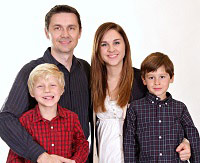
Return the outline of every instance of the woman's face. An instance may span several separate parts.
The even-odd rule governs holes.
[[[125,55],[125,43],[123,38],[116,30],[112,29],[111,29],[107,31],[102,38],[100,45],[100,54],[102,59],[106,64],[106,66],[116,66],[114,67],[122,66],[123,64],[123,59]]]

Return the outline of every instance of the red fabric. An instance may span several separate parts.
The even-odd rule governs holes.
[[[40,113],[38,105],[35,108],[23,114],[19,119],[21,123],[32,136],[35,141],[39,144],[44,147],[48,154],[55,154],[70,159],[74,160],[78,163],[82,163],[86,161],[89,151],[89,146],[88,142],[85,137],[80,124],[77,114],[66,109],[61,107],[58,104],[58,112],[57,110],[58,115],[50,121],[43,118]],[[27,163],[31,163],[31,160],[26,160],[19,156],[11,150],[10,151],[7,159],[7,163],[19,163],[23,162]]]

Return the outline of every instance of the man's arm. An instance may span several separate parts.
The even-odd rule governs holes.
[[[12,87],[8,97],[5,103],[2,108],[0,115],[0,135],[1,137],[13,151],[17,153],[18,155],[36,162],[38,156],[45,152],[44,148],[40,146],[40,145],[33,141],[32,137],[31,137],[20,123],[18,119],[22,114],[24,112],[35,105],[35,102],[33,98],[31,98],[28,91],[27,82],[29,74],[32,69],[31,70],[30,66],[25,65],[18,74]]]

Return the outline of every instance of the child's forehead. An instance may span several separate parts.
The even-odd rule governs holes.
[[[156,70],[155,71],[147,72],[146,75],[155,74],[168,74],[166,71],[165,67],[163,66],[160,67]]]
[[[46,75],[41,75],[36,78],[36,82],[43,82],[41,81],[49,82],[58,81],[59,80],[58,77],[54,76],[56,75],[50,74],[44,74]]]

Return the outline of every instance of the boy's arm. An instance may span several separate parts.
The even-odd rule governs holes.
[[[78,117],[76,114],[74,121],[74,134],[73,138],[74,140],[73,145],[73,149],[72,149],[74,154],[73,155],[70,159],[75,161],[77,163],[81,163],[86,162],[88,156],[89,150],[89,144],[85,137],[79,121],[78,118]]]
[[[29,159],[36,162],[37,158],[41,154],[46,151],[40,145],[33,141],[32,137],[31,137],[20,123],[18,119],[18,117],[20,117],[23,112],[27,111],[29,106],[35,105],[35,101],[31,98],[30,98],[28,90],[27,85],[28,76],[30,71],[25,66],[18,74],[12,87],[8,97],[5,103],[2,108],[0,115],[0,134],[1,138],[5,141],[10,148],[19,155],[27,159]]]
[[[137,162],[138,145],[137,147],[137,145],[135,135],[136,137],[136,127],[135,125],[136,117],[132,107],[131,105],[127,110],[126,118],[125,119],[123,130],[123,141],[124,157],[124,161],[127,163],[133,163]]]
[[[191,149],[191,156],[189,160],[191,161],[189,162],[195,163],[199,163],[200,161],[200,139],[198,131],[196,127],[195,127],[191,117],[188,111],[186,106],[184,105],[183,111],[181,119],[181,123],[184,129],[185,137],[189,140]]]

